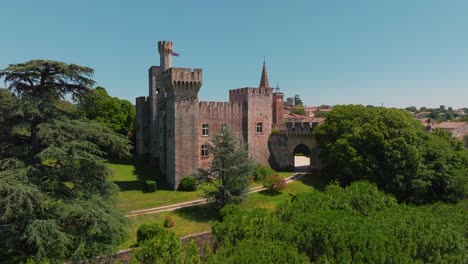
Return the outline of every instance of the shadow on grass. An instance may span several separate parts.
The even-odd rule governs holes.
[[[306,173],[302,178],[297,181],[299,181],[306,185],[311,186],[318,190],[322,191],[325,190],[325,189],[329,182],[329,179],[325,176],[319,173]]]
[[[204,205],[200,205],[182,208],[174,211],[173,212],[180,217],[184,218],[190,221],[202,223],[208,222],[213,220],[217,220],[217,216],[218,216],[217,212],[214,207],[209,204],[202,204]]]
[[[134,181],[114,181],[115,184],[119,187],[121,191],[138,190],[142,190],[142,185],[140,181],[136,180]]]
[[[155,180],[157,184],[157,190],[169,190],[173,191],[174,189],[169,187],[165,178],[161,176],[158,166],[149,164],[146,162],[140,161],[136,161],[132,164],[134,165],[134,170],[133,172],[137,177],[139,181],[151,180]]]
[[[259,194],[263,194],[262,195],[274,197],[275,196],[281,195],[281,191],[277,191],[273,192],[268,190],[263,190],[259,192]]]

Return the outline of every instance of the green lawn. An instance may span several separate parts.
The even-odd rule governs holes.
[[[114,171],[113,180],[119,187],[120,189],[118,196],[118,201],[117,205],[125,211],[129,211],[154,207],[178,203],[202,198],[203,194],[201,190],[193,192],[177,192],[170,190],[160,181],[156,178],[157,176],[156,170],[152,171],[152,168],[148,167],[143,167],[142,169],[138,169],[131,164],[114,164],[110,164],[110,168]],[[155,179],[157,180],[157,191],[152,193],[146,193],[142,191],[141,185],[139,180],[140,176],[144,179]],[[155,176],[151,177],[154,173]]]
[[[176,233],[180,237],[195,233],[206,231],[211,229],[211,227],[216,220],[216,212],[211,209],[208,205],[199,205],[197,206],[189,207],[170,212],[165,212],[154,214],[143,215],[130,218],[130,226],[128,232],[128,239],[118,247],[121,249],[125,249],[136,245],[136,233],[139,226],[144,223],[150,223],[155,222],[163,224],[165,218],[169,216],[175,221],[175,225],[170,230]]]
[[[157,170],[156,168],[148,166],[135,166],[130,163],[126,164],[116,163],[112,163],[109,165],[113,172],[113,180],[119,187],[120,189],[117,206],[127,212],[130,211],[155,207],[173,204],[198,199],[203,198],[203,191],[199,190],[194,192],[181,192],[170,190],[166,185],[163,179],[158,179]],[[141,185],[139,179],[149,179],[157,181],[157,191],[152,193],[146,193],[142,191]],[[280,177],[287,177],[293,174],[290,172],[279,172]],[[260,183],[255,182],[249,185],[253,187],[261,185]]]
[[[175,226],[170,229],[179,236],[183,236],[204,231],[210,230],[212,225],[217,221],[217,214],[207,205],[199,205],[180,209],[176,211],[145,215],[130,218],[129,239],[119,246],[120,250],[136,244],[136,232],[138,228],[142,223],[157,222],[162,224],[166,216],[172,217],[176,222]],[[272,210],[280,203],[290,201],[291,195],[310,191],[315,188],[321,190],[325,187],[327,182],[317,174],[308,174],[301,180],[289,183],[286,189],[275,195],[266,194],[261,192],[249,194],[247,198],[240,205],[246,208],[265,208]]]

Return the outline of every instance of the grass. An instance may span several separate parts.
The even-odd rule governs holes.
[[[157,168],[145,165],[135,165],[132,163],[112,163],[109,165],[113,172],[113,181],[119,186],[120,190],[118,197],[117,206],[127,212],[130,211],[155,207],[173,204],[203,198],[203,191],[199,190],[192,192],[185,192],[173,191],[167,187],[163,179],[160,179],[157,174]],[[143,192],[141,186],[140,179],[149,180],[156,180],[157,184],[157,188],[156,192],[148,193]],[[293,174],[290,172],[277,172],[281,177],[285,178]],[[249,185],[251,187],[261,186],[263,183],[254,182]]]
[[[171,190],[165,186],[164,182],[158,179],[156,173],[156,169],[148,166],[140,168],[131,164],[118,164],[114,163],[109,165],[113,172],[113,181],[119,186],[120,190],[118,194],[118,199],[117,206],[125,211],[129,211],[154,207],[178,203],[202,198],[203,194],[201,190],[193,192],[180,192]],[[157,188],[156,192],[148,193],[143,192],[140,182],[140,179],[147,179],[156,180],[157,184]]]
[[[143,223],[147,223],[156,222],[162,224],[165,218],[170,215],[175,221],[176,225],[170,229],[179,236],[183,236],[191,234],[210,230],[212,225],[217,221],[217,213],[207,204],[179,209],[171,212],[164,212],[155,214],[143,215],[130,218],[129,239],[119,246],[120,249],[128,248],[132,246],[136,245],[136,232],[139,226]],[[280,203],[290,201],[291,195],[310,191],[315,188],[321,190],[325,188],[327,181],[318,174],[307,174],[303,179],[289,183],[286,189],[282,190],[279,194],[273,195],[263,192],[251,193],[239,206],[246,208],[265,208],[272,211]],[[284,172],[283,176],[287,175]]]
[[[136,233],[139,226],[144,223],[158,223],[163,224],[164,220],[168,216],[175,220],[175,225],[170,230],[180,237],[195,233],[206,231],[211,229],[211,227],[217,220],[217,213],[208,205],[200,205],[196,206],[183,208],[170,212],[164,212],[155,214],[143,215],[130,218],[130,227],[128,231],[128,239],[118,247],[121,249],[125,249],[136,245]]]

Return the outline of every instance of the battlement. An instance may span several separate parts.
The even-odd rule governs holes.
[[[175,67],[168,69],[162,73],[162,78],[172,83],[175,82],[197,82],[201,83],[202,81],[202,69],[180,68],[173,68]]]
[[[163,84],[168,87],[193,88],[198,89],[202,86],[202,69],[198,69],[182,68],[170,68],[163,72],[161,76]]]
[[[215,108],[236,108],[241,107],[241,103],[239,102],[226,102],[208,101],[200,101],[199,104],[200,109]]]
[[[318,123],[314,122],[288,122],[285,124],[285,128],[286,134],[290,135],[305,136],[312,136],[312,135],[314,128],[318,126]]]
[[[167,54],[172,53],[173,49],[173,43],[170,41],[159,41],[158,44],[158,50],[160,54]]]
[[[136,98],[136,102],[137,104],[140,103],[144,103],[148,102],[149,98],[150,97],[143,96],[138,97]]]
[[[268,88],[264,87],[259,88],[245,87],[246,88],[241,88],[229,90],[229,95],[249,94],[261,94],[268,95],[272,94],[272,88]]]

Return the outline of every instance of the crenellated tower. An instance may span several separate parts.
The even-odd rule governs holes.
[[[173,47],[173,43],[170,41],[159,41],[158,44],[158,51],[160,55],[160,67],[161,67],[163,71],[168,69],[172,67],[172,59]]]
[[[168,184],[176,188],[182,177],[193,174],[195,170],[199,167],[199,144],[197,140],[200,131],[199,126],[199,112],[198,93],[202,85],[202,69],[178,68],[171,67],[162,73],[162,81],[167,93],[166,111],[167,135],[166,139],[167,145],[167,157],[166,170]]]

